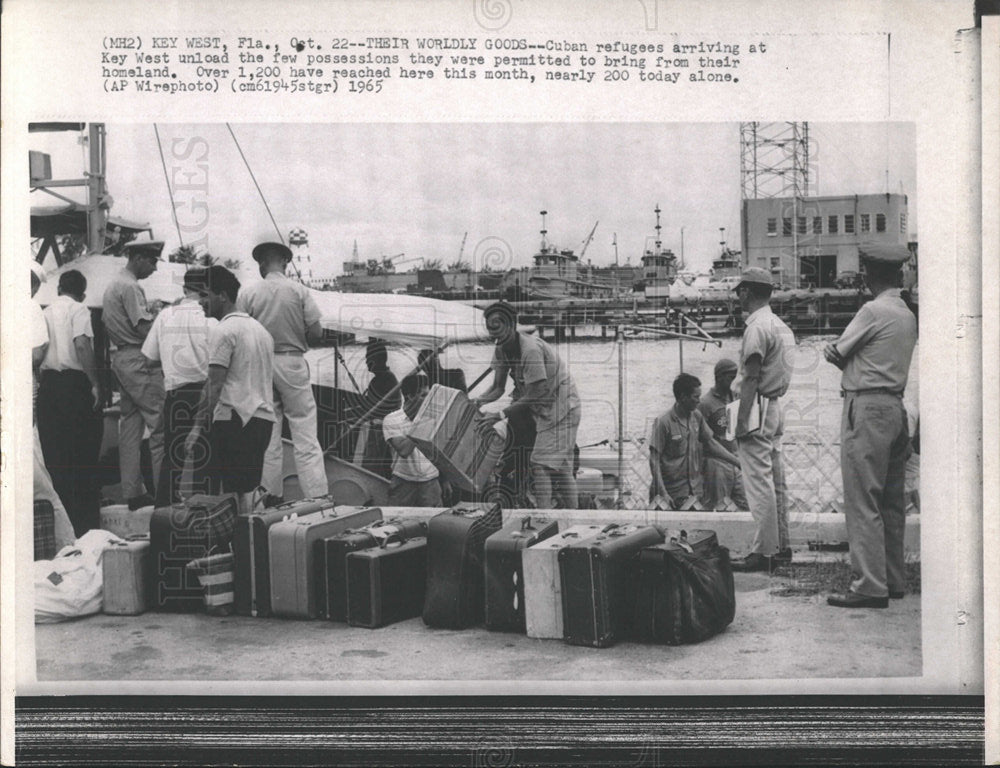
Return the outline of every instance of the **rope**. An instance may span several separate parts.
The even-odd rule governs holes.
[[[182,237],[171,188],[170,187],[169,178],[165,162],[160,136],[158,130],[158,125],[153,125],[162,166],[165,181],[170,201],[170,209],[177,233],[180,246],[184,246],[184,241]]]
[[[226,126],[243,161],[255,186],[276,231],[280,242],[284,245],[285,241],[272,213],[267,201],[258,183],[250,165],[246,158],[240,145],[229,123],[227,121]],[[291,263],[300,282],[302,281],[302,276],[293,258]]]

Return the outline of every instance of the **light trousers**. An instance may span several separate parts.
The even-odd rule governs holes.
[[[282,466],[283,462],[282,429],[284,418],[288,420],[294,452],[295,464],[300,486],[306,497],[322,496],[329,492],[324,460],[317,434],[317,409],[310,381],[308,364],[301,355],[274,355],[273,387],[275,416],[276,420],[265,455],[261,483],[270,495],[283,496]]]
[[[164,454],[164,445],[162,411],[165,394],[162,370],[148,361],[138,347],[127,347],[112,353],[111,366],[120,386],[119,453],[122,493],[126,500],[140,496],[147,492],[142,479],[140,464],[140,451],[145,427],[150,430],[149,445],[152,461],[152,473],[154,478],[159,478]],[[155,489],[147,489],[151,496]]]
[[[764,422],[759,430],[738,439],[738,450],[746,499],[756,526],[751,552],[770,557],[790,546],[788,528],[786,486],[782,457],[783,411],[779,399],[769,401]]]

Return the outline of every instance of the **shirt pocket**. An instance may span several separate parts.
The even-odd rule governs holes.
[[[686,449],[686,442],[683,435],[679,434],[670,434],[667,439],[664,451],[666,458],[676,460],[684,457]]]

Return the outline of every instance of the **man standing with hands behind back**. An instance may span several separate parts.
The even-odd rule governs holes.
[[[745,558],[733,563],[733,571],[770,571],[773,567],[791,561],[781,446],[784,422],[781,400],[790,384],[795,342],[791,329],[772,312],[769,304],[773,286],[771,275],[760,267],[743,270],[736,292],[746,319],[740,354],[742,377],[736,435],[745,491],[756,529],[751,551]],[[759,427],[750,424],[751,409],[756,401],[764,417]]]
[[[240,289],[235,309],[257,320],[270,333],[274,341],[274,370],[273,375],[275,424],[265,456],[261,483],[267,491],[266,506],[273,506],[283,501],[283,479],[281,474],[283,461],[282,432],[283,420],[287,417],[294,449],[295,465],[302,492],[308,497],[319,497],[329,492],[324,460],[317,433],[317,409],[311,386],[309,367],[303,356],[311,343],[321,342],[320,312],[307,287],[288,278],[284,273],[292,257],[291,250],[282,243],[266,242],[255,246],[252,254],[263,280]]]
[[[864,279],[875,298],[862,306],[838,340],[824,348],[825,358],[843,371],[841,384],[844,401],[841,426],[841,459],[847,531],[855,578],[846,594],[828,597],[829,606],[886,608],[890,598],[903,598],[905,590],[904,543],[905,513],[905,465],[909,452],[908,422],[902,399],[917,338],[917,320],[900,295],[901,266],[911,256],[905,246],[863,246],[859,251],[864,269]]]

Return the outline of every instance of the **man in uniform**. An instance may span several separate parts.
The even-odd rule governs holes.
[[[574,468],[574,451],[577,431],[580,421],[580,403],[575,385],[566,366],[554,350],[540,338],[517,331],[517,315],[513,307],[505,302],[498,302],[485,309],[484,315],[489,335],[496,345],[491,365],[494,371],[494,380],[490,389],[475,401],[478,405],[498,400],[504,393],[508,375],[513,377],[515,385],[511,404],[504,412],[527,405],[535,421],[536,436],[529,460],[533,481],[536,508],[552,508],[554,490],[561,500],[563,508],[577,508],[577,491]],[[486,418],[501,418],[497,413]]]
[[[46,353],[40,367],[38,431],[45,460],[55,489],[64,504],[77,536],[100,526],[100,489],[94,477],[103,431],[102,403],[103,395],[97,372],[90,312],[83,303],[86,293],[86,278],[78,270],[69,270],[60,275],[57,298],[44,311],[49,340]]]
[[[773,285],[771,275],[760,267],[743,270],[736,291],[746,320],[741,349],[742,380],[736,434],[745,491],[756,530],[750,553],[744,559],[733,562],[733,569],[739,571],[770,571],[774,566],[791,561],[781,446],[783,430],[783,410],[780,399],[787,391],[791,378],[795,341],[792,331],[772,311],[769,304]],[[753,405],[760,407],[761,421],[759,425],[749,423]]]
[[[274,371],[273,375],[275,423],[265,457],[261,483],[268,493],[267,504],[274,505],[283,501],[283,463],[282,428],[284,417],[288,420],[299,484],[306,497],[324,496],[329,491],[322,450],[317,436],[317,409],[311,385],[309,367],[303,356],[311,343],[317,344],[321,341],[320,312],[307,287],[285,276],[286,265],[292,260],[291,250],[281,243],[265,242],[256,246],[252,252],[263,280],[243,288],[237,300],[237,309],[261,323],[274,339]]]
[[[717,362],[714,369],[715,386],[699,401],[698,408],[719,443],[731,453],[736,454],[737,450],[736,440],[726,440],[728,423],[727,405],[736,399],[731,387],[738,369],[737,362],[724,358]],[[704,468],[705,490],[704,504],[707,509],[720,509],[728,496],[741,511],[749,509],[743,487],[740,465],[734,466],[709,454],[705,457]]]
[[[159,477],[163,456],[162,405],[165,396],[162,371],[142,354],[141,347],[153,322],[154,314],[147,302],[145,293],[139,282],[155,272],[163,247],[163,241],[130,242],[123,250],[127,258],[127,264],[111,282],[104,293],[102,319],[112,346],[111,365],[120,387],[119,451],[122,493],[132,511],[155,502],[143,484],[140,467],[140,451],[145,427],[150,430],[149,444],[154,478]]]
[[[908,421],[902,398],[917,337],[917,320],[900,295],[901,265],[911,256],[905,246],[867,246],[860,249],[865,281],[875,298],[862,306],[838,340],[824,348],[825,358],[842,370],[842,392],[844,399],[841,427],[841,458],[847,531],[855,578],[846,594],[828,597],[828,604],[838,607],[887,607],[890,598],[903,598],[905,590],[904,547],[905,509],[905,466],[909,451]]]
[[[674,407],[661,415],[653,423],[650,440],[650,465],[652,480],[650,491],[650,501],[664,501],[669,509],[691,509],[699,504],[704,494],[704,482],[702,473],[703,455],[708,455],[739,470],[739,459],[717,441],[698,408],[701,392],[701,380],[690,374],[682,373],[673,381],[673,391],[676,401]]]
[[[183,281],[184,298],[178,303],[164,308],[156,317],[142,347],[143,354],[151,361],[162,365],[166,393],[162,413],[165,453],[156,487],[156,507],[164,507],[180,500],[178,490],[184,466],[184,449],[189,432],[193,429],[196,409],[201,399],[208,375],[208,335],[210,327],[218,322],[213,318],[207,318],[200,305],[200,291],[204,286],[204,268],[194,268],[185,273]],[[192,455],[192,483],[195,493],[204,493],[207,456],[207,445],[203,437],[202,449]]]

